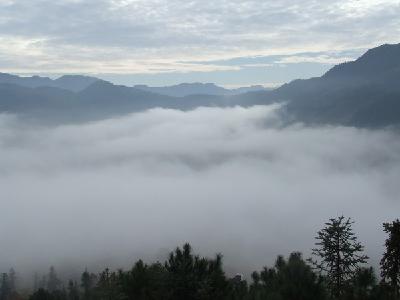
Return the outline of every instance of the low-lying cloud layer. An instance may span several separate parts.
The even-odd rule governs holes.
[[[307,128],[300,125],[281,128],[273,106],[258,108],[201,108],[188,112],[158,109],[100,122],[51,128],[26,125],[14,116],[1,115],[0,120],[0,184],[1,198],[0,221],[0,269],[14,266],[21,270],[42,267],[52,264],[61,268],[74,262],[81,268],[88,266],[121,266],[141,256],[150,259],[161,257],[174,246],[189,241],[201,254],[209,255],[221,250],[224,254],[228,272],[247,272],[273,262],[275,256],[297,250],[309,253],[316,232],[328,218],[342,214],[353,217],[357,221],[355,229],[374,265],[380,258],[384,238],[380,223],[397,218],[400,207],[398,179],[400,175],[400,142],[396,133],[385,131],[371,131],[340,127]]]

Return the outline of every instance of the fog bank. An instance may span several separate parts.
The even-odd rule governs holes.
[[[354,218],[356,231],[374,266],[380,258],[384,239],[381,223],[399,217],[400,205],[400,141],[397,134],[389,131],[372,131],[342,127],[305,127],[300,124],[282,128],[274,106],[247,108],[200,108],[189,112],[161,109],[156,109],[119,118],[78,125],[67,125],[50,128],[26,124],[16,116],[0,115],[0,271],[13,266],[19,271],[46,268],[52,264],[60,268],[79,266],[81,271],[86,266],[128,266],[140,256],[149,259],[160,258],[174,247],[188,241],[203,255],[224,254],[226,269],[230,272],[249,272],[274,261],[276,255],[297,250],[309,254],[316,232],[328,218],[343,214]]]

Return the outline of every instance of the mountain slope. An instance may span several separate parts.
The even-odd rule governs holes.
[[[286,102],[285,110],[287,117],[297,122],[324,124],[335,124],[368,127],[381,127],[400,123],[400,44],[395,45],[384,45],[370,50],[354,62],[350,62],[335,66],[321,77],[304,80],[296,80],[277,89],[264,97],[270,100]]]

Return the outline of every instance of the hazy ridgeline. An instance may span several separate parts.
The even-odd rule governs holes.
[[[371,265],[377,266],[383,250],[384,236],[379,224],[399,217],[400,142],[397,133],[389,130],[369,130],[337,126],[310,127],[299,124],[283,127],[276,113],[277,106],[255,106],[248,108],[201,108],[185,112],[176,110],[156,109],[117,118],[88,123],[50,127],[26,123],[14,115],[2,115],[0,119],[0,184],[2,207],[0,211],[0,270],[8,270],[11,266],[27,276],[20,279],[30,281],[34,270],[44,273],[51,264],[66,278],[77,276],[85,265],[95,273],[107,266],[113,268],[124,267],[139,258],[149,261],[166,258],[168,251],[188,240],[202,255],[211,256],[216,252],[223,252],[226,272],[248,274],[263,265],[272,265],[276,255],[299,251],[308,257],[316,230],[329,217],[342,214],[352,216],[357,222],[355,229],[365,246]]]

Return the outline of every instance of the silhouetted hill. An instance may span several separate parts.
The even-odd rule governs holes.
[[[0,83],[5,83],[14,84],[26,87],[51,86],[53,82],[54,81],[47,77],[34,76],[30,77],[22,77],[14,75],[4,73],[0,73]]]
[[[330,79],[332,78],[345,80],[349,78],[353,79],[368,80],[379,80],[383,77],[385,77],[389,74],[395,73],[399,74],[400,70],[399,66],[400,64],[400,44],[392,45],[386,44],[369,50],[357,60],[353,62],[349,62],[341,64],[335,66],[326,73],[322,78]]]
[[[128,87],[119,85],[115,85],[109,82],[103,81],[97,81],[84,90],[77,94],[82,103],[89,103],[94,108],[98,107],[104,108],[108,107],[121,112],[138,111],[156,107],[167,108],[171,108],[184,110],[191,109],[201,106],[223,106],[227,105],[227,97],[214,95],[207,95],[195,94],[183,97],[176,97],[154,93],[155,92],[147,91],[134,87]]]
[[[172,87],[158,88],[161,93],[155,93],[152,88],[119,86],[95,78],[82,76],[64,76],[55,80],[44,77],[22,77],[6,74],[0,74],[0,112],[20,113],[33,118],[57,120],[89,120],[114,116],[157,107],[187,110],[202,106],[215,106],[222,107],[238,105],[245,106],[269,104],[277,102],[282,104],[282,114],[290,122],[303,122],[309,124],[335,124],[366,127],[380,127],[400,124],[400,44],[396,45],[385,45],[369,50],[356,61],[337,65],[322,76],[305,80],[296,80],[271,91],[254,91],[236,95],[226,95],[204,94],[205,91],[220,93],[223,88],[210,84],[184,84]],[[163,91],[178,92],[182,94],[192,93],[182,97],[162,95]]]
[[[93,83],[99,80],[98,78],[86,76],[76,75],[65,75],[54,80],[50,78],[38,76],[24,77],[3,73],[0,73],[0,83],[7,83],[19,85],[25,87],[35,88],[38,87],[54,87],[68,90],[77,92],[84,89]]]
[[[53,81],[54,83],[53,87],[57,87],[77,92],[82,90],[86,88],[95,82],[100,80],[98,78],[86,76],[78,75],[65,75]]]
[[[26,113],[34,111],[49,110],[63,108],[71,104],[75,97],[74,93],[63,89],[48,87],[31,88],[27,87],[22,87],[16,84],[0,83],[0,93],[1,97],[0,106],[0,111],[11,113]]]
[[[235,95],[252,91],[256,91],[265,90],[265,88],[259,85],[252,86],[248,87],[243,87],[235,89],[227,89],[216,85],[212,83],[182,83],[182,84],[170,86],[162,87],[152,87],[145,85],[138,85],[134,86],[135,88],[151,92],[174,97],[184,97],[192,95],[207,95],[222,96]]]
[[[395,45],[384,45],[370,50],[354,62],[350,62],[338,65],[334,67],[321,77],[304,80],[296,80],[281,87],[265,95],[266,99],[277,101],[286,102],[285,110],[287,117],[297,122],[347,125],[369,127],[377,127],[398,124],[400,123],[400,44]]]

